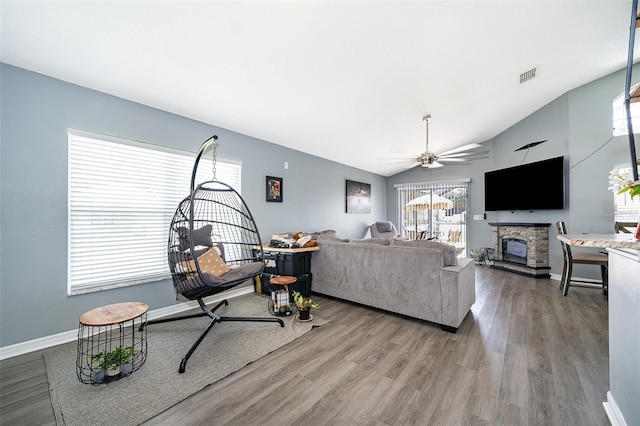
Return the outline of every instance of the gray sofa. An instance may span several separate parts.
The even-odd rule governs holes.
[[[455,250],[452,246],[432,241],[409,241],[375,238],[360,240],[343,240],[326,234],[318,238],[319,251],[314,253],[311,265],[313,277],[312,292],[354,302],[440,324],[445,331],[456,332],[475,300],[475,266],[472,259],[456,259]]]

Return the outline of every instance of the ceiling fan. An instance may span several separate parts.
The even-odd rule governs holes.
[[[431,115],[425,115],[423,118],[426,124],[426,150],[415,159],[422,167],[429,168],[439,168],[444,166],[443,162],[467,163],[474,158],[479,158],[489,152],[488,150],[482,151],[472,151],[484,147],[479,144],[472,143],[437,154],[429,151],[429,123],[431,119]]]

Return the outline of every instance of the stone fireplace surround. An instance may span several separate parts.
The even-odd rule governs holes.
[[[492,247],[494,250],[494,268],[508,271],[537,278],[549,278],[550,274],[549,259],[549,229],[550,223],[520,223],[498,222],[490,222],[489,224],[492,228]],[[507,238],[525,241],[527,245],[526,264],[506,261],[503,256],[503,247],[502,240]]]

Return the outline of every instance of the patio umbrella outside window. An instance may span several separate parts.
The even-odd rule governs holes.
[[[414,228],[416,237],[421,231],[428,231],[428,235],[432,237],[432,212],[436,211],[449,209],[453,207],[453,201],[430,191],[429,192],[421,196],[414,198],[405,204],[406,212],[410,214],[413,213],[414,221]],[[422,216],[422,222],[427,224],[428,229],[421,229],[419,225],[418,215]]]

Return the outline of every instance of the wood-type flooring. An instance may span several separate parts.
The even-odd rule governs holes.
[[[476,303],[456,334],[444,332],[437,325],[325,297],[313,297],[322,307],[315,313],[331,321],[199,392],[150,420],[144,425],[466,425],[610,425],[602,405],[608,390],[608,303],[600,290],[572,286],[567,297],[562,297],[557,281],[530,278],[481,266],[476,266]],[[5,425],[54,425],[55,421],[50,404],[46,374],[40,351],[4,360],[0,366],[0,424]],[[140,395],[140,405],[154,394],[150,389],[148,395]]]

